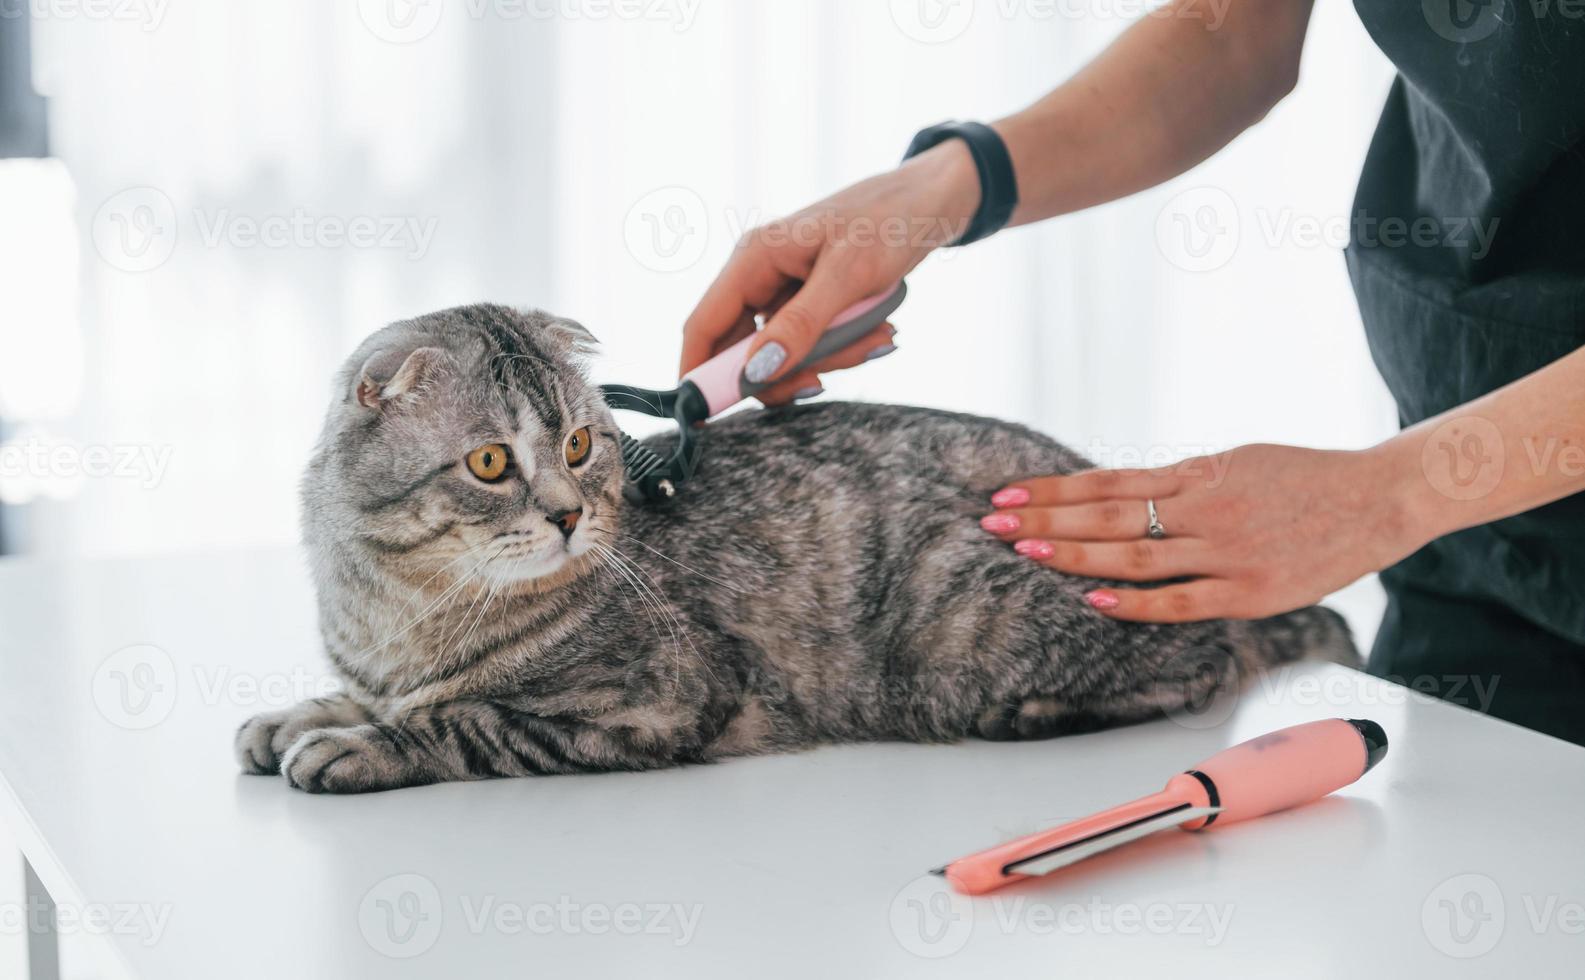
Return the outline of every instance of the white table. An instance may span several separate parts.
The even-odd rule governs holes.
[[[1405,692],[1339,667],[1308,665],[1252,687],[1226,722],[1199,729],[1171,721],[1040,743],[846,747],[665,772],[452,784],[362,797],[307,796],[273,778],[240,776],[231,758],[231,730],[250,713],[314,691],[323,674],[302,560],[289,552],[70,564],[0,563],[0,806],[67,929],[102,936],[139,980],[235,978],[726,976],[1136,976],[1155,970],[1175,976],[1575,976],[1585,961],[1585,750]],[[1158,788],[1172,774],[1229,743],[1287,724],[1331,716],[1376,718],[1393,739],[1388,759],[1358,784],[1312,807],[1200,835],[1169,832],[1051,878],[974,901],[950,896],[921,872],[965,851]],[[37,976],[49,975],[50,938],[35,936]]]

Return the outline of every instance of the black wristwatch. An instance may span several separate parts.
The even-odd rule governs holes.
[[[914,136],[903,159],[907,160],[951,138],[962,139],[967,145],[976,167],[981,189],[981,198],[977,211],[965,232],[951,244],[955,246],[965,245],[990,236],[1006,225],[1018,203],[1017,185],[1010,155],[1000,136],[990,127],[981,123],[949,121],[922,130]]]

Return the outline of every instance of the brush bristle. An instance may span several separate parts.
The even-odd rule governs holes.
[[[637,482],[664,464],[663,459],[624,432],[619,439],[623,462],[629,480]]]

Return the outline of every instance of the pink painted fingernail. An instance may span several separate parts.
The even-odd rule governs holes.
[[[1120,602],[1119,598],[1115,593],[1104,590],[1093,590],[1084,596],[1085,600],[1095,609],[1105,611],[1117,608]]]
[[[1021,520],[1016,514],[998,514],[986,515],[981,519],[980,524],[984,530],[994,533],[1010,533],[1015,532],[1021,527]]]
[[[999,491],[992,496],[991,501],[994,507],[1001,508],[1019,507],[1028,503],[1031,499],[1029,491],[1023,488],[1015,487],[1010,487]]]
[[[1054,553],[1053,545],[1047,541],[1035,539],[1024,539],[1015,543],[1014,549],[1018,554],[1028,557],[1041,560],[1050,559]]]

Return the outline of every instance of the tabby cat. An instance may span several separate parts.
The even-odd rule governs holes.
[[[618,431],[600,393],[580,368],[594,341],[578,324],[542,313],[476,304],[392,324],[369,338],[340,370],[322,437],[303,482],[304,536],[312,557],[323,639],[345,693],[252,718],[237,732],[236,753],[247,772],[284,774],[291,786],[312,792],[358,792],[485,777],[645,769],[842,742],[1039,738],[1137,721],[1179,709],[1260,668],[1306,656],[1355,657],[1340,618],[1318,607],[1263,621],[1158,626],[1118,622],[1094,612],[1080,598],[1099,583],[1058,573],[1020,556],[978,526],[991,493],[1017,478],[1087,469],[1079,455],[1019,425],[919,408],[833,403],[737,413],[705,430],[702,469],[667,504],[637,505],[624,501]]]

